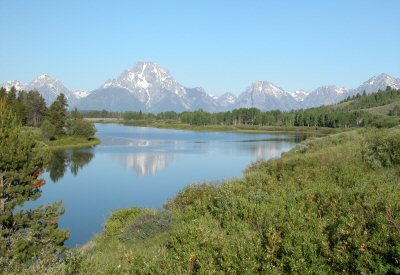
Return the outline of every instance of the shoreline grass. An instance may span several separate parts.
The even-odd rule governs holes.
[[[293,126],[294,127],[275,126],[242,125],[209,125],[199,126],[182,123],[175,121],[166,121],[162,122],[156,121],[131,120],[127,120],[115,118],[89,118],[90,121],[96,123],[105,123],[103,124],[113,123],[125,125],[129,126],[146,127],[165,129],[196,131],[205,131],[228,132],[263,134],[268,133],[297,133],[321,135],[325,135],[343,132],[345,131],[354,130],[353,128],[338,128],[316,127],[301,127]]]
[[[95,137],[87,139],[85,138],[68,137],[58,140],[49,142],[48,145],[50,149],[65,149],[70,148],[87,147],[91,147],[97,145],[101,143],[101,140]]]
[[[88,138],[90,139],[79,137],[71,137],[67,136],[69,137],[63,137],[59,139],[51,141],[46,142],[42,141],[37,142],[41,145],[40,148],[43,149],[55,150],[64,149],[74,148],[91,147],[97,145],[101,143],[101,140],[96,137]]]

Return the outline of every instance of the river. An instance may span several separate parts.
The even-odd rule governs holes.
[[[296,143],[304,139],[303,136],[288,134],[262,134],[188,131],[127,126],[116,124],[96,124],[97,136],[103,142],[96,147],[55,151],[49,169],[44,175],[47,184],[42,188],[42,196],[36,201],[27,203],[26,207],[33,207],[62,200],[66,211],[59,221],[61,227],[71,230],[71,236],[65,245],[72,247],[86,243],[96,234],[103,230],[104,223],[112,211],[119,208],[136,206],[151,208],[162,208],[164,203],[173,197],[188,184],[206,182],[217,183],[243,175],[243,170],[254,161],[261,158],[268,159],[277,157],[294,147]]]

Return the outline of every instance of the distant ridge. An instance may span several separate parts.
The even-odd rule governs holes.
[[[116,78],[107,81],[94,91],[79,91],[71,92],[61,81],[46,74],[41,75],[29,83],[24,84],[16,80],[8,81],[1,85],[8,90],[13,86],[18,90],[37,90],[45,99],[47,104],[51,104],[60,93],[64,93],[68,98],[70,107],[76,107],[81,110],[98,110],[105,109],[111,111],[118,111],[139,110],[156,113],[164,111],[173,111],[180,112],[201,109],[211,112],[231,110],[237,108],[247,108],[254,107],[265,111],[275,109],[285,111],[295,109],[315,107],[337,103],[350,96],[360,93],[374,93],[389,86],[395,89],[400,89],[400,79],[383,73],[369,79],[353,90],[333,85],[327,85],[319,87],[313,91],[297,90],[292,92],[284,90],[278,86],[268,81],[255,81],[242,93],[238,96],[228,93],[218,96],[214,96],[208,93],[201,87],[190,88],[182,85],[174,79],[168,70],[153,62],[141,61],[130,69],[123,72]]]

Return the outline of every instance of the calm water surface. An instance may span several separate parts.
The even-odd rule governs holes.
[[[118,208],[135,206],[155,208],[161,208],[167,200],[174,197],[178,191],[190,183],[207,181],[213,182],[242,176],[243,170],[254,161],[260,158],[268,159],[280,156],[282,152],[288,151],[304,137],[296,135],[270,134],[257,134],[185,131],[126,126],[114,124],[97,124],[97,135],[102,141],[101,145],[91,148],[60,151],[55,152],[49,170],[44,176],[47,182],[43,189],[42,195],[37,201],[29,203],[26,207],[33,207],[62,200],[66,211],[60,220],[60,226],[71,230],[71,236],[66,245],[72,247],[83,244],[91,239],[93,235],[102,231],[105,220],[109,217],[110,213]]]

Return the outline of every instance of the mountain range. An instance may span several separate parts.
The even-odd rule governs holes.
[[[276,109],[286,111],[294,109],[307,108],[335,104],[350,96],[365,92],[372,93],[383,90],[388,86],[400,90],[400,79],[384,74],[377,75],[369,79],[353,90],[332,85],[321,86],[311,92],[303,90],[287,91],[268,81],[257,81],[251,84],[244,92],[237,96],[231,93],[226,93],[220,96],[214,96],[208,93],[201,87],[190,88],[182,85],[172,77],[169,71],[152,62],[138,62],[134,67],[125,71],[116,78],[107,81],[97,89],[92,91],[71,91],[63,85],[61,81],[46,74],[41,75],[36,79],[27,84],[14,80],[5,82],[1,85],[8,90],[13,86],[18,90],[37,90],[44,98],[47,104],[51,104],[60,93],[64,93],[68,99],[70,107],[76,107],[80,110],[84,110],[135,111],[141,111],[157,113],[164,111],[173,111],[180,112],[201,109],[211,112],[231,110],[237,108],[246,108],[255,107],[264,111]]]

